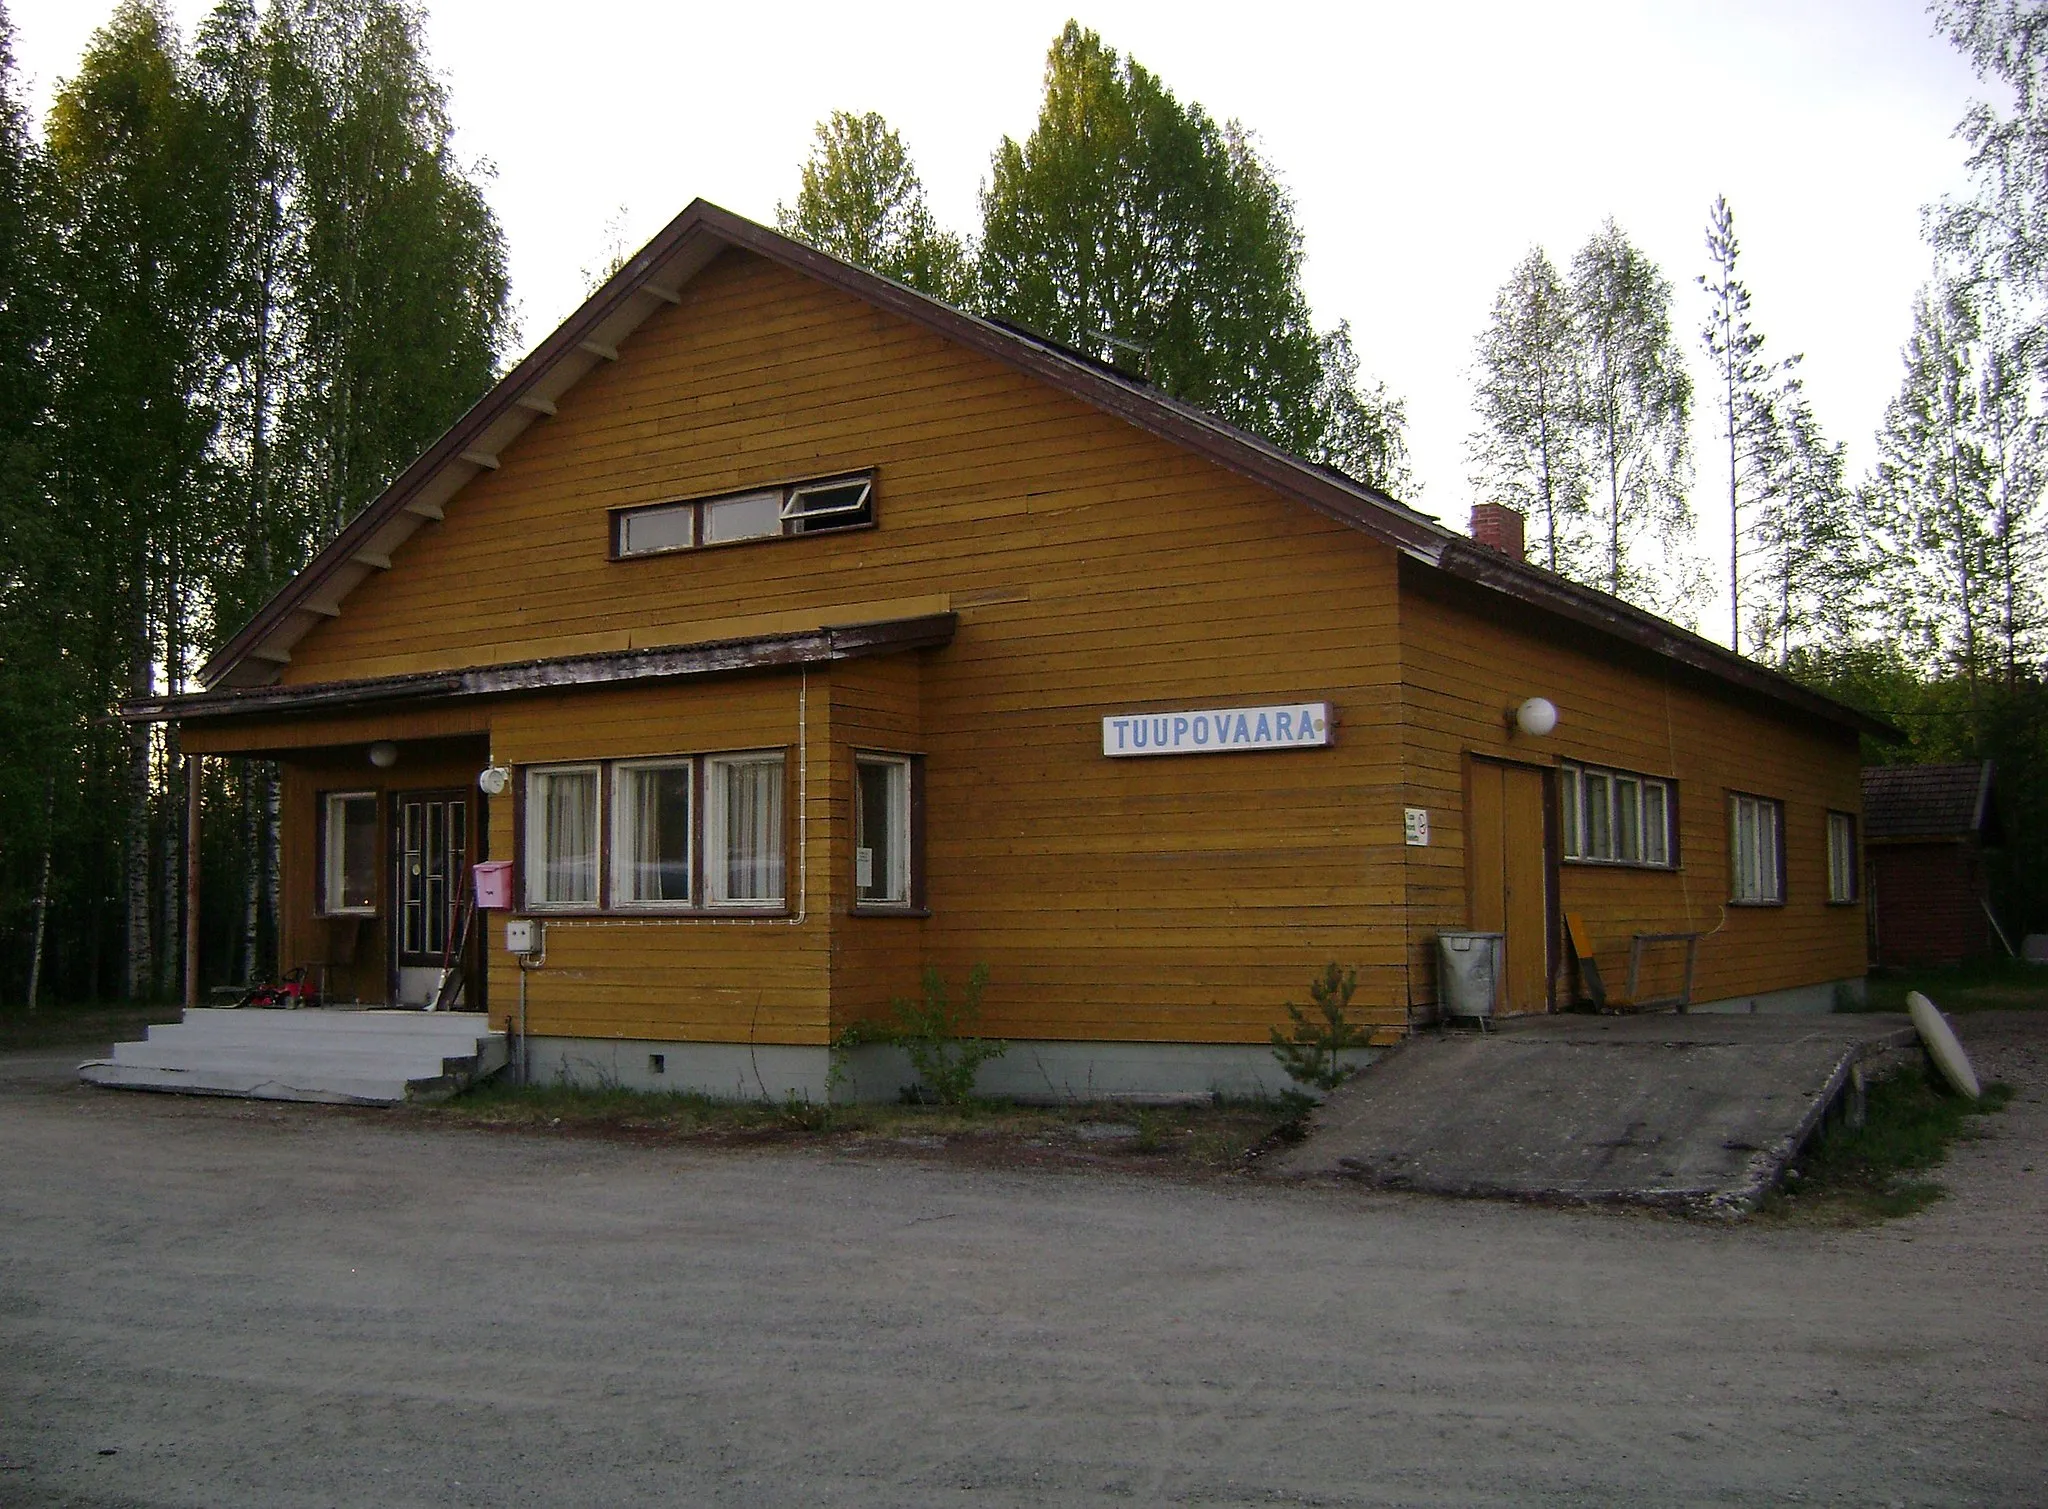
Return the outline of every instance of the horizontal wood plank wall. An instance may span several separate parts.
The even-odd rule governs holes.
[[[786,749],[787,917],[543,916],[547,963],[527,977],[529,1032],[542,1035],[822,1045],[828,1033],[828,956],[833,870],[825,833],[831,773],[830,686],[822,675],[783,672],[687,683],[507,699],[493,707],[492,759],[515,768],[544,763],[776,748]],[[490,997],[495,1021],[505,1021],[518,1009],[519,967],[503,946],[504,913],[492,917]],[[492,804],[492,853],[516,858],[514,803],[506,800]],[[797,828],[799,789],[805,793],[808,843]],[[799,747],[808,750],[808,769],[799,779]]]
[[[891,999],[917,995],[923,959],[926,918],[861,914],[854,911],[854,759],[861,750],[918,755],[926,753],[920,712],[921,656],[900,655],[839,664],[831,672],[832,755],[828,828],[833,877],[832,1020],[835,1032],[858,1020],[886,1020]]]
[[[728,253],[516,442],[343,607],[298,644],[285,679],[300,682],[522,658],[577,635],[691,638],[694,624],[947,593],[962,617],[955,643],[926,655],[920,698],[927,764],[929,897],[924,953],[957,980],[978,960],[992,968],[987,1027],[1003,1036],[1260,1042],[1327,960],[1361,968],[1360,1010],[1399,1023],[1406,1000],[1394,555],[1369,538],[919,327],[749,256]],[[760,978],[775,979],[791,1014],[760,1006],[780,1034],[823,1034],[826,1018],[808,996],[815,967],[758,956],[759,972],[674,954],[677,985],[639,985],[592,971],[592,940],[561,933],[576,980],[532,981],[558,1030],[622,1031],[662,1021],[683,1035],[769,1031],[753,1016]],[[623,562],[607,560],[607,508],[874,466],[878,527]],[[1100,719],[1109,713],[1328,699],[1342,721],[1332,749],[1109,761],[1100,755]],[[597,754],[630,730],[593,728],[578,698],[495,728],[499,759]],[[865,1010],[902,984],[849,953],[846,1010]],[[810,958],[776,930],[759,929],[790,960]],[[678,706],[716,701],[700,689],[674,693]]]
[[[482,803],[473,785],[485,759],[483,741],[476,739],[400,744],[398,764],[383,770],[371,766],[360,748],[309,750],[280,762],[279,849],[281,904],[279,959],[284,970],[324,958],[331,924],[319,914],[322,877],[318,874],[323,793],[369,791],[378,793],[376,916],[363,919],[355,964],[326,971],[331,999],[386,1002],[388,946],[393,903],[393,857],[390,851],[389,792],[435,788],[466,788]]]
[[[1401,611],[1411,802],[1431,809],[1432,846],[1409,851],[1418,1000],[1433,999],[1433,937],[1439,928],[1468,926],[1464,844],[1463,765],[1471,752],[1550,765],[1569,759],[1676,780],[1682,863],[1675,872],[1565,863],[1559,871],[1562,906],[1586,921],[1610,991],[1624,987],[1632,933],[1712,930],[1700,947],[1695,999],[1712,1000],[1861,976],[1866,966],[1863,907],[1827,904],[1827,811],[1861,811],[1857,736],[1717,687],[1662,661],[1589,642],[1583,633],[1431,579],[1427,568],[1404,563]],[[1723,907],[1729,896],[1729,794],[1735,790],[1783,801],[1787,903],[1781,907]],[[1559,726],[1548,738],[1508,737],[1506,711],[1530,696],[1545,696],[1559,708]],[[1569,975],[1560,972],[1559,1003],[1567,998]]]

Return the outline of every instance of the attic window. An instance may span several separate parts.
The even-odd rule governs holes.
[[[614,559],[666,553],[732,543],[872,525],[874,482],[870,473],[801,481],[743,492],[616,510],[611,515],[611,545]]]

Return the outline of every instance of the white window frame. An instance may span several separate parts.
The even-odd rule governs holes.
[[[321,914],[331,916],[372,916],[377,914],[376,898],[378,867],[376,856],[380,793],[372,789],[324,793],[323,805],[323,836]],[[334,897],[346,894],[345,872],[346,809],[349,803],[369,802],[372,843],[370,878],[371,900],[361,905],[334,905]]]
[[[855,754],[856,780],[854,796],[854,905],[859,910],[900,910],[914,906],[915,869],[912,848],[914,833],[915,761],[910,757],[861,750]],[[889,771],[891,803],[889,845],[884,855],[893,858],[883,895],[863,895],[863,887],[873,888],[872,845],[862,843],[867,837],[865,792],[861,784],[865,771]],[[867,855],[870,868],[864,872],[861,863]],[[861,878],[865,872],[871,878],[865,883]]]
[[[610,512],[611,554],[614,560],[629,560],[872,525],[875,483],[872,470],[782,483],[724,494],[614,509]],[[761,505],[765,513],[772,513],[773,527],[717,539],[710,538],[708,521],[711,510],[749,502]],[[635,549],[626,548],[634,519],[670,514],[688,517],[685,542]],[[849,488],[858,490],[853,500],[816,508],[805,507],[807,500]]]
[[[524,905],[528,911],[595,911],[602,907],[604,899],[605,833],[608,814],[602,762],[577,762],[528,766],[523,772],[522,798],[524,835],[523,875]],[[595,809],[593,816],[592,896],[587,899],[557,899],[541,894],[547,874],[545,804],[535,798],[540,779],[585,774],[591,778]]]
[[[708,909],[778,910],[787,906],[789,858],[788,849],[787,750],[765,749],[703,756],[702,805],[703,810],[702,907]],[[726,809],[726,786],[721,773],[730,767],[773,763],[779,775],[776,830],[774,852],[780,887],[772,894],[737,896],[730,894],[728,858],[729,814]]]
[[[1845,905],[1858,901],[1861,895],[1860,850],[1857,818],[1853,813],[1831,810],[1826,813],[1829,870],[1828,875],[1828,899],[1830,904]]]
[[[1784,904],[1783,803],[1776,799],[1744,793],[1731,793],[1729,839],[1729,904],[1767,906]],[[1745,843],[1745,827],[1753,834]]]
[[[1567,862],[1660,870],[1676,869],[1675,781],[1615,768],[1568,761],[1559,763],[1561,856]],[[1604,846],[1592,842],[1597,821],[1586,798],[1589,786],[1602,793],[1597,807],[1604,816]],[[1635,815],[1635,856],[1624,855],[1625,810],[1632,807]],[[1652,792],[1661,798],[1663,823],[1654,836],[1646,817]]]
[[[622,911],[693,910],[697,891],[696,873],[700,799],[695,756],[669,756],[615,761],[611,764],[609,821],[607,834],[610,875],[610,907]],[[628,794],[628,783],[633,773],[652,770],[680,770],[685,774],[690,803],[684,837],[685,894],[681,897],[642,898],[634,897],[632,845],[626,830],[636,811],[636,803]]]

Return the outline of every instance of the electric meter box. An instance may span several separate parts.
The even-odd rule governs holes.
[[[525,954],[535,952],[537,945],[537,925],[533,920],[511,919],[506,922],[505,933],[505,949],[510,952]]]

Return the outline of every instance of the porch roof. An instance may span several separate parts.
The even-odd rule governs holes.
[[[179,695],[132,700],[121,705],[120,716],[127,722],[187,721],[214,718],[340,710],[393,702],[433,702],[654,680],[675,680],[764,669],[796,667],[941,646],[952,640],[958,616],[950,611],[848,626],[834,626],[688,644],[551,658],[457,670],[410,673],[346,681],[277,686],[222,687]]]

